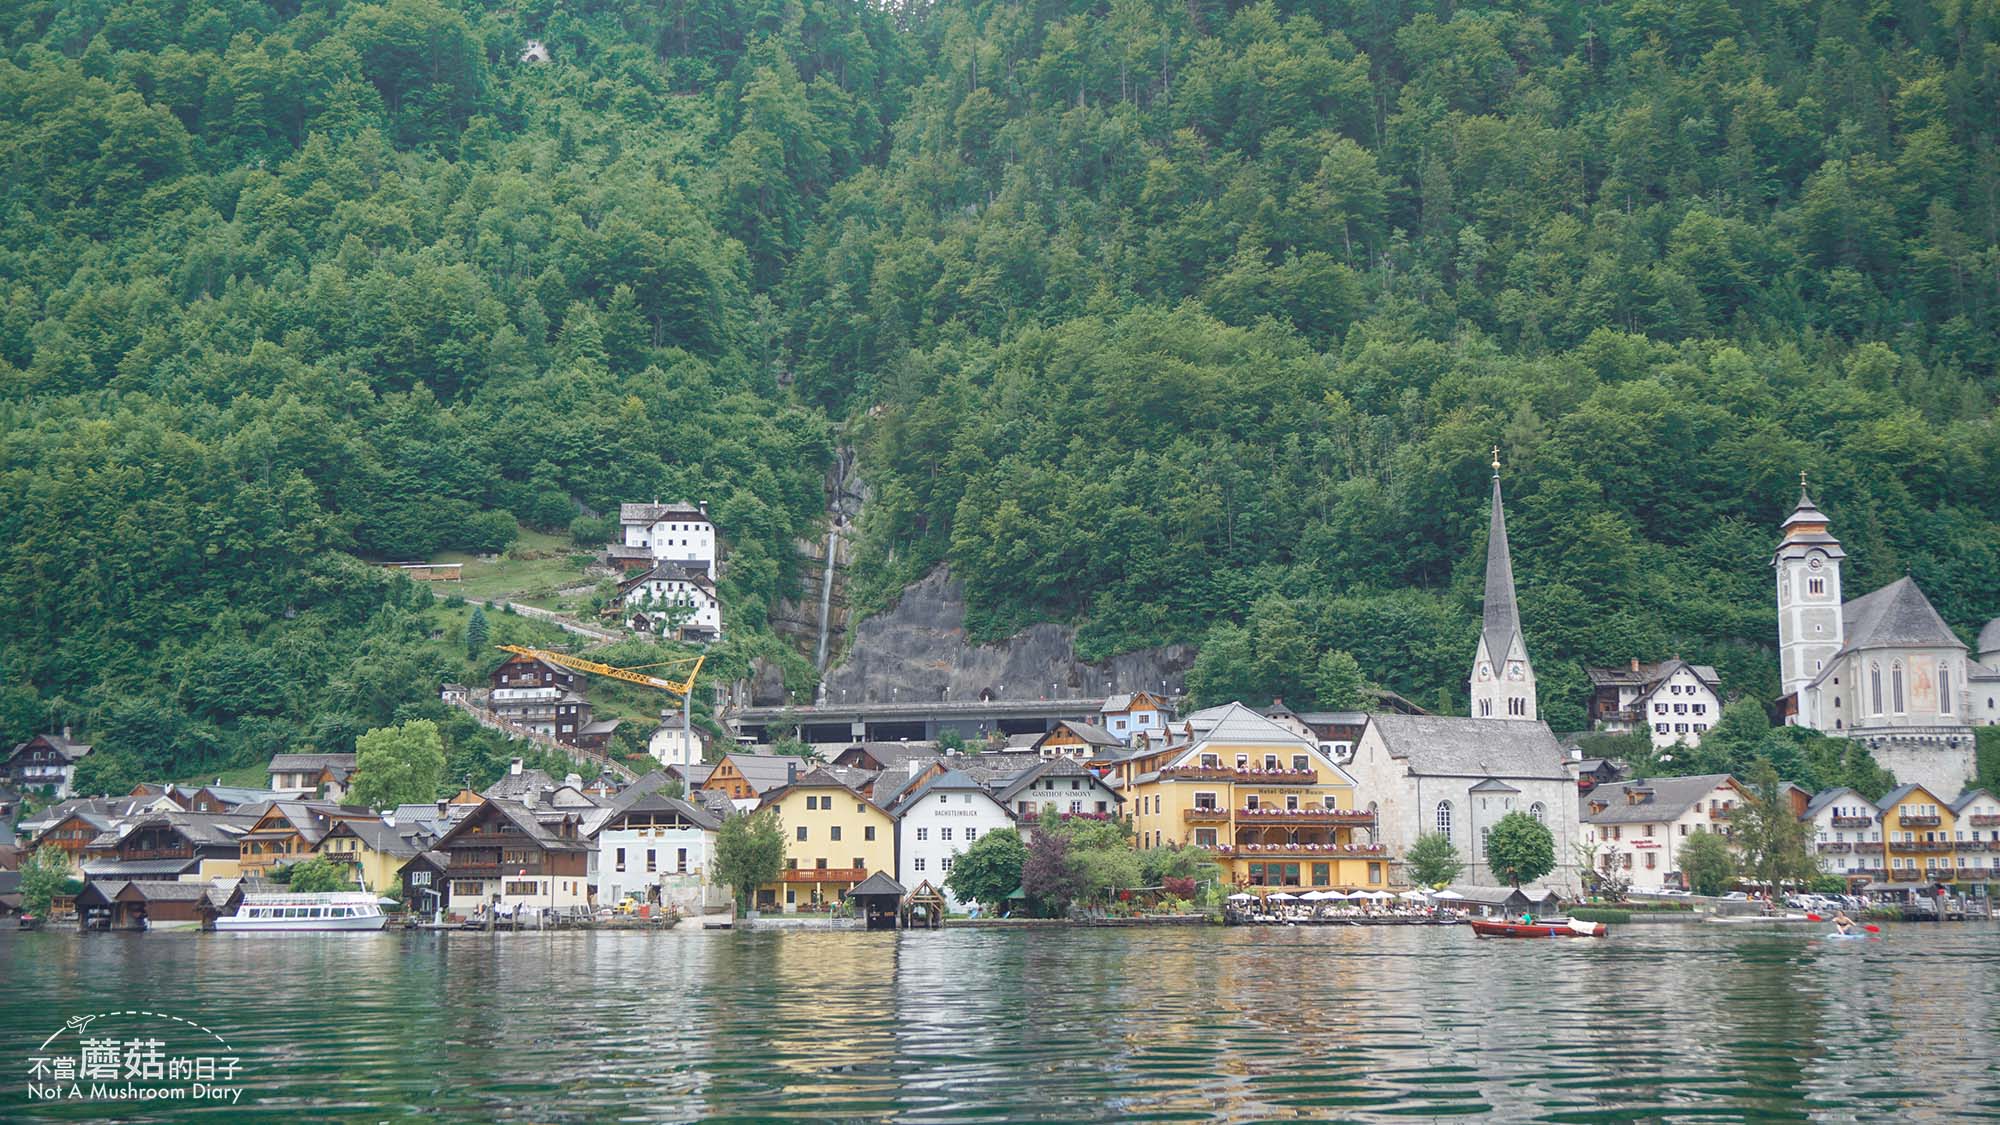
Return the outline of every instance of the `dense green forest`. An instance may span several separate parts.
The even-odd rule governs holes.
[[[200,768],[306,743],[336,750],[469,668],[425,594],[354,561],[505,549],[523,526],[559,531],[636,497],[706,499],[725,535],[735,665],[772,646],[765,610],[795,584],[792,542],[821,519],[823,472],[837,440],[855,442],[870,491],[855,598],[867,610],[942,561],[963,580],[982,637],[1038,620],[1073,621],[1092,656],[1168,641],[1204,642],[1207,690],[1309,699],[1324,653],[1350,651],[1370,681],[1460,708],[1476,617],[1490,445],[1501,445],[1522,608],[1552,725],[1580,726],[1584,664],[1677,654],[1718,664],[1732,692],[1775,693],[1769,551],[1803,468],[1849,549],[1852,592],[1910,572],[1963,633],[2000,611],[2000,9],[1988,0],[1441,4],[1352,2],[857,5],[836,0],[528,3],[0,0],[0,734],[73,720],[128,760]]]

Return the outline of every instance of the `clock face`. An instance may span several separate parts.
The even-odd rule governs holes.
[[[1492,672],[1490,664],[1483,662],[1479,666],[1479,676],[1481,680],[1489,680],[1492,676]]]
[[[1508,667],[1507,674],[1509,680],[1519,681],[1523,678],[1523,670],[1522,665],[1518,662],[1511,662]]]
[[[1809,559],[1808,564],[1809,568],[1816,571],[1821,569],[1823,565],[1823,560],[1818,556],[1814,556]]]

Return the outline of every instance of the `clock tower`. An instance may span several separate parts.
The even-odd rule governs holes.
[[[1846,552],[1828,530],[1830,521],[1807,495],[1803,471],[1798,504],[1781,525],[1783,536],[1771,561],[1776,573],[1782,693],[1790,697],[1813,682],[1845,646],[1840,566]]]

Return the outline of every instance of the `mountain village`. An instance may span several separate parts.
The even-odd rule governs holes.
[[[1554,733],[1539,717],[1535,669],[1520,618],[1495,455],[1481,629],[1468,668],[1469,717],[1434,715],[1388,692],[1374,711],[1304,711],[1240,701],[1183,713],[1161,692],[1113,693],[1085,717],[1051,717],[1035,732],[988,730],[984,739],[854,740],[782,754],[746,735],[738,746],[713,746],[671,709],[649,744],[655,767],[639,777],[601,755],[617,721],[594,719],[577,659],[517,649],[479,690],[445,684],[441,695],[499,729],[604,768],[557,778],[518,759],[497,783],[423,804],[372,809],[340,803],[355,780],[355,754],[279,753],[268,764],[268,788],[148,783],[121,795],[72,795],[74,765],[92,750],[66,730],[26,740],[0,761],[11,821],[25,792],[56,799],[15,823],[5,868],[42,847],[64,852],[83,884],[57,901],[53,918],[87,930],[203,927],[232,912],[250,890],[280,888],[286,866],[323,856],[355,887],[399,904],[412,924],[532,926],[701,917],[766,924],[849,915],[851,924],[917,925],[1026,910],[1021,890],[992,902],[967,901],[949,884],[955,863],[985,837],[1089,820],[1121,824],[1133,849],[1198,849],[1213,871],[1198,896],[1426,903],[1435,891],[1477,909],[1578,900],[1609,882],[1654,897],[1687,893],[1681,853],[1700,834],[1729,835],[1755,793],[1732,775],[1633,777]],[[1976,655],[1952,633],[1911,578],[1846,599],[1839,542],[1803,483],[1773,555],[1785,721],[1860,742],[1900,783],[1877,801],[1845,787],[1813,793],[1785,784],[1776,798],[1805,828],[1821,874],[1872,903],[1983,916],[2000,881],[2000,796],[1972,787],[1974,727],[2000,721],[2000,618],[1983,628]],[[627,628],[708,641],[722,634],[717,532],[701,504],[624,504],[609,561],[627,570],[615,604]],[[1593,729],[1645,733],[1661,752],[1698,743],[1720,717],[1726,690],[1714,668],[1671,658],[1589,670]],[[773,877],[739,888],[717,877],[717,840],[728,820],[775,811],[785,854]],[[1515,887],[1489,854],[1492,830],[1513,813],[1547,829],[1555,860],[1541,876]],[[1448,887],[1416,879],[1409,856],[1425,836],[1448,840],[1458,862]],[[20,910],[19,871],[0,870],[0,905]],[[1117,902],[1158,902],[1161,887],[1128,887]]]

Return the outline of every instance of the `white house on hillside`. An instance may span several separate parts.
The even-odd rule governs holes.
[[[1594,730],[1614,732],[1644,730],[1649,734],[1654,747],[1663,749],[1677,744],[1698,745],[1703,734],[1720,718],[1719,676],[1712,666],[1691,664],[1678,659],[1645,665],[1635,659],[1626,667],[1585,669],[1593,687],[1589,716]]]
[[[654,563],[671,562],[702,570],[711,582],[716,578],[717,532],[706,513],[706,504],[670,503],[624,503],[620,507],[621,543],[611,551],[615,561],[649,560]]]
[[[720,638],[723,625],[721,601],[712,577],[697,564],[674,562],[661,562],[648,572],[621,582],[616,603],[625,611],[628,627],[645,632],[659,632],[664,623],[678,622],[676,630],[683,639],[715,640]]]

